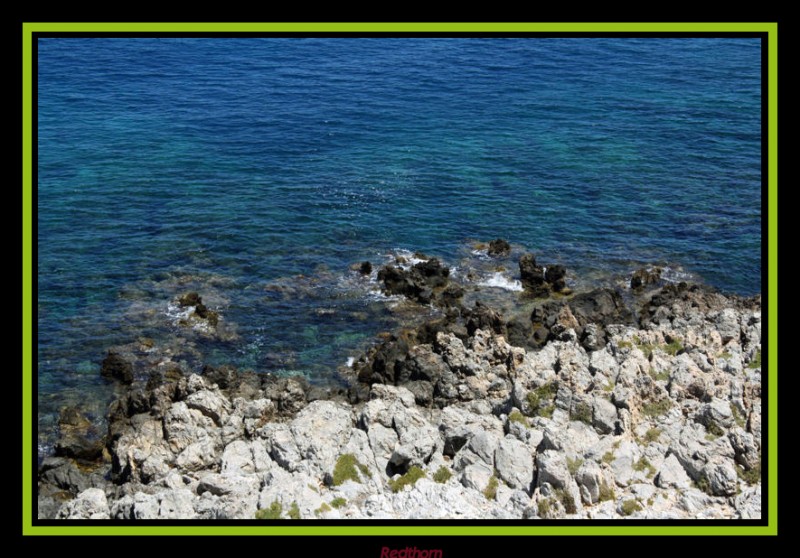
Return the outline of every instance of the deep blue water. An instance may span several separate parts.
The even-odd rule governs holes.
[[[367,258],[377,263],[397,249],[422,250],[455,265],[473,242],[501,236],[551,262],[563,263],[577,276],[626,275],[642,263],[663,262],[728,292],[753,294],[761,291],[760,41],[747,39],[40,39],[38,86],[38,341],[40,405],[44,415],[72,396],[104,401],[108,391],[96,376],[105,348],[140,335],[163,335],[157,324],[170,297],[193,286],[237,325],[238,340],[221,344],[195,340],[208,361],[230,361],[262,371],[279,369],[321,378],[389,322],[383,303],[352,288],[348,265]],[[311,286],[297,296],[275,295],[274,283]]]

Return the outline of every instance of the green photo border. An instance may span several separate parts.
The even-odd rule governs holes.
[[[778,524],[777,409],[777,193],[777,23],[420,23],[92,23],[30,23],[22,23],[23,141],[22,175],[23,181],[23,317],[22,464],[23,468],[22,499],[23,535],[287,535],[298,536],[343,535],[417,536],[518,535],[777,535]],[[767,349],[768,401],[768,493],[767,526],[740,525],[733,521],[730,526],[708,525],[652,526],[628,525],[622,520],[619,525],[548,525],[492,526],[478,522],[474,525],[413,526],[403,525],[350,526],[346,525],[297,525],[263,526],[248,524],[241,526],[215,526],[213,522],[202,526],[122,526],[113,524],[48,526],[33,525],[33,424],[33,299],[33,232],[32,135],[33,115],[32,96],[33,78],[32,41],[34,33],[218,33],[225,32],[290,33],[357,33],[374,32],[397,33],[566,33],[570,32],[621,33],[757,33],[767,34],[768,54],[767,76],[768,90],[768,151],[767,155],[768,197],[767,257],[768,327]]]

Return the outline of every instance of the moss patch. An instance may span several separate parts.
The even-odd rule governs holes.
[[[553,402],[557,392],[557,386],[555,382],[550,382],[528,393],[526,397],[529,408],[529,414],[532,416],[542,416],[547,418],[551,417],[554,409]]]
[[[669,381],[670,378],[670,374],[668,370],[663,370],[659,372],[656,372],[650,367],[649,374],[654,380],[659,381]]]
[[[299,507],[297,502],[293,502],[288,510],[287,515],[290,519],[297,520],[301,518]]]
[[[570,419],[582,422],[586,424],[591,425],[592,421],[592,408],[589,404],[585,403],[579,403],[575,405],[570,414]]]
[[[656,471],[655,467],[651,464],[647,458],[643,456],[638,461],[633,464],[633,469],[640,472],[647,471],[647,477],[651,477],[655,475]]]
[[[332,510],[331,506],[330,506],[326,503],[323,502],[321,505],[314,513],[318,516],[324,513],[326,513]]]
[[[657,441],[660,437],[662,433],[662,430],[658,428],[649,428],[645,434],[644,439],[645,443],[651,443]]]
[[[602,456],[601,460],[603,463],[610,464],[615,460],[613,452],[609,451]]]
[[[269,508],[263,508],[257,511],[254,518],[261,520],[272,520],[281,519],[282,509],[282,505],[277,501],[273,501]]]
[[[341,497],[337,497],[332,500],[330,504],[332,507],[337,509],[341,508],[347,504],[347,500],[345,498]]]
[[[574,500],[570,494],[563,488],[559,488],[554,490],[554,496],[561,502],[567,514],[573,514],[577,512],[577,508]]]
[[[540,499],[537,505],[538,513],[539,517],[544,517],[548,515],[552,509],[552,502],[550,498]]]
[[[498,479],[493,475],[489,479],[487,486],[483,492],[484,496],[489,500],[495,500],[497,493],[497,489],[499,485]]]
[[[622,503],[621,508],[621,513],[626,516],[629,516],[643,509],[641,505],[635,500],[627,500]]]
[[[684,350],[684,346],[676,339],[672,339],[669,343],[665,344],[660,347],[665,353],[671,356],[675,356],[680,352]]]
[[[528,419],[519,411],[515,409],[509,414],[508,419],[509,422],[515,422],[521,424],[526,427],[526,428],[530,426]]]
[[[709,436],[711,440],[717,439],[725,433],[722,427],[712,420],[706,427],[707,435],[707,439]]]
[[[416,466],[412,466],[407,472],[396,480],[390,479],[388,485],[393,492],[398,492],[402,490],[407,486],[411,486],[416,483],[420,479],[425,477],[425,472],[420,468]]]
[[[761,351],[762,350],[758,349],[752,360],[748,363],[747,367],[750,369],[754,369],[761,368],[762,364],[761,359]]]
[[[571,475],[575,476],[580,467],[584,462],[584,460],[580,458],[570,459],[572,458],[567,457],[566,461],[567,463],[567,467]]]
[[[638,336],[634,336],[633,341],[635,344],[643,353],[648,360],[651,358],[653,350],[653,344],[643,342]]]
[[[432,478],[435,482],[443,484],[447,482],[452,476],[452,472],[448,468],[444,466],[440,466],[438,470],[434,474]]]
[[[672,402],[666,398],[659,401],[648,403],[642,406],[642,414],[648,417],[657,417],[666,414],[672,407]]]
[[[338,459],[333,472],[332,485],[337,486],[348,480],[360,483],[362,478],[358,475],[360,470],[367,477],[369,472],[365,465],[359,463],[353,454],[343,454]]]
[[[754,485],[761,481],[761,458],[759,455],[759,460],[757,465],[750,469],[746,470],[740,466],[736,466],[737,475],[745,482],[751,485]]]
[[[613,487],[604,480],[601,483],[599,490],[599,502],[608,501],[613,501],[615,498],[615,493]]]

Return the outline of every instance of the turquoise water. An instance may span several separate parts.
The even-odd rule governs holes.
[[[750,39],[40,39],[38,54],[38,366],[40,414],[46,416],[69,398],[90,396],[101,409],[110,391],[97,377],[98,364],[110,344],[181,334],[169,317],[168,299],[196,287],[236,328],[237,337],[221,343],[195,336],[190,339],[203,360],[322,378],[395,320],[385,301],[347,270],[351,263],[367,259],[379,264],[399,249],[425,251],[457,267],[474,241],[502,237],[550,262],[564,264],[578,277],[624,276],[643,263],[659,262],[729,292],[753,294],[761,291],[761,42]]]

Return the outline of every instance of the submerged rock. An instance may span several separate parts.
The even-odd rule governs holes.
[[[105,377],[112,378],[120,381],[125,384],[131,384],[134,379],[133,365],[119,354],[109,352],[101,364],[101,375]]]
[[[60,435],[55,445],[55,455],[90,461],[94,461],[101,458],[105,443],[105,438],[95,425],[76,407],[66,407],[61,410],[58,423]]]

